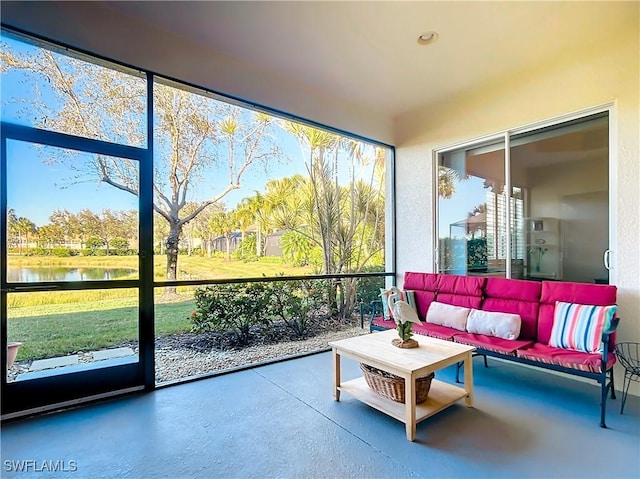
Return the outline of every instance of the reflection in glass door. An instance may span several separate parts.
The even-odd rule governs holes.
[[[438,160],[438,271],[445,273],[463,275],[506,276],[507,236],[505,188],[505,169],[504,142],[494,140],[493,142],[455,150],[441,154]]]
[[[11,353],[3,380],[3,414],[67,401],[117,390],[141,387],[144,375],[141,361],[139,321],[140,314],[139,199],[132,191],[139,191],[139,149],[126,149],[132,158],[104,154],[115,150],[111,144],[93,143],[64,135],[52,135],[29,128],[3,124],[2,161],[2,311],[2,332]],[[107,176],[115,177],[114,171],[127,181],[119,185],[102,181]],[[84,145],[90,145],[93,151],[81,151]],[[45,388],[47,395],[32,394]]]

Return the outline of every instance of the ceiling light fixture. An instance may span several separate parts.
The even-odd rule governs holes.
[[[417,41],[419,45],[425,45],[433,43],[437,40],[438,36],[437,32],[432,31],[428,31],[419,35]]]

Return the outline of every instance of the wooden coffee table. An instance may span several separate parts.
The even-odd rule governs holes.
[[[413,335],[420,345],[416,349],[400,349],[390,343],[397,335],[396,330],[388,330],[331,342],[328,344],[332,347],[334,366],[334,399],[339,402],[341,390],[374,408],[406,424],[407,440],[415,441],[416,424],[464,398],[467,407],[473,406],[473,375],[472,354],[474,347],[419,335]],[[405,382],[405,405],[386,398],[370,389],[363,376],[341,384],[341,355],[404,378]],[[464,361],[464,388],[433,379],[428,398],[425,402],[415,405],[415,384],[416,378],[422,377],[460,361]]]

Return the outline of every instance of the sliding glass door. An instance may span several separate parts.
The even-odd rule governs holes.
[[[495,139],[441,152],[437,154],[438,188],[437,213],[438,249],[438,271],[455,274],[510,277],[537,280],[560,280],[582,282],[608,283],[609,207],[609,131],[607,111],[539,128],[503,135],[503,140]],[[508,154],[504,153],[508,141]]]

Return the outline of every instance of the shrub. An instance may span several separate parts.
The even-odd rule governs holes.
[[[57,247],[52,249],[52,252],[53,256],[60,257],[66,257],[75,256],[74,252],[68,248],[61,247]]]
[[[115,250],[128,250],[129,248],[129,240],[128,240],[124,238],[113,238],[109,243],[109,248]]]
[[[361,301],[367,304],[374,300],[379,300],[380,288],[385,286],[385,278],[381,276],[379,277],[362,277],[357,280],[356,288],[357,302]],[[384,266],[369,266],[367,267],[363,267],[360,272],[384,272]]]
[[[249,234],[241,241],[237,249],[232,253],[232,257],[234,260],[238,260],[246,262],[253,262],[258,261],[258,257],[256,253],[256,234]]]
[[[317,281],[301,281],[284,281],[268,283],[266,289],[270,315],[284,322],[289,329],[300,339],[308,335],[310,323],[313,318],[326,303],[325,296],[325,288]]]
[[[88,238],[85,244],[86,248],[91,249],[95,249],[102,248],[106,245],[102,239],[95,237],[90,237],[92,238]]]
[[[26,251],[25,255],[28,256],[49,256],[51,255],[51,251],[44,248],[38,247],[34,248],[30,248],[30,249]]]
[[[192,314],[191,320],[193,325],[192,330],[195,332],[212,331],[221,333],[232,332],[240,344],[249,344],[251,327],[260,325],[265,326],[269,321],[267,308],[268,304],[268,297],[265,293],[265,283],[234,283],[210,286],[196,290],[195,295],[196,309]]]

